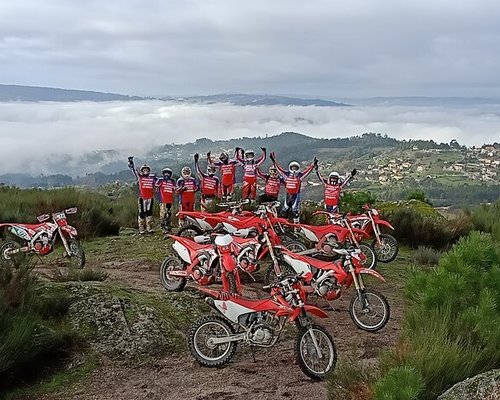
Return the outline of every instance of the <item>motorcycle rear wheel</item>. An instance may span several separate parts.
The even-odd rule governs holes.
[[[177,256],[172,255],[165,258],[160,267],[160,280],[163,287],[168,291],[179,292],[183,290],[186,284],[186,278],[182,277],[172,277],[168,275],[168,271],[179,270],[184,270],[185,268],[184,262]]]
[[[349,307],[349,312],[352,319],[356,326],[361,329],[370,332],[376,332],[383,328],[387,323],[390,317],[390,307],[384,295],[377,291],[372,289],[364,289],[363,295],[368,303],[367,307],[363,308],[359,293],[355,293],[351,300]]]
[[[334,370],[337,360],[336,348],[333,339],[326,329],[318,325],[311,325],[311,329],[322,353],[322,358],[319,358],[311,336],[310,329],[303,328],[299,333],[296,340],[295,353],[298,364],[305,375],[315,380],[324,380],[329,373]]]
[[[300,253],[300,252],[308,250],[307,246],[302,242],[297,240],[291,240],[284,243],[284,247],[285,247],[289,250],[296,253]]]
[[[377,265],[377,257],[372,247],[369,246],[365,244],[360,244],[359,247],[366,257],[366,259],[363,263],[363,267],[370,269],[375,269]]]
[[[9,251],[18,249],[22,246],[19,243],[13,240],[6,240],[1,243],[0,248],[0,266],[5,268],[9,268],[18,267],[20,262],[20,253],[12,254],[7,254]]]
[[[264,279],[264,284],[267,285],[278,282],[278,278],[274,269],[274,266],[271,262],[271,265],[267,268]],[[282,271],[282,276],[297,275],[297,274],[293,269],[293,268],[286,264],[284,265],[280,265],[281,273]]]
[[[397,240],[393,236],[389,234],[382,233],[380,236],[380,246],[377,242],[376,237],[372,242],[372,247],[374,250],[377,257],[377,260],[384,263],[388,263],[394,260],[399,252],[399,248]]]
[[[192,239],[195,236],[201,235],[203,233],[201,229],[195,225],[193,224],[183,226],[178,232],[177,235],[183,237]]]
[[[86,260],[84,250],[80,243],[75,239],[67,239],[68,246],[71,252],[70,259],[70,266],[74,268],[80,269],[84,268]]]
[[[202,318],[195,322],[189,333],[188,342],[188,346],[191,353],[197,362],[203,366],[208,367],[219,367],[230,361],[236,350],[237,342],[231,342],[219,344],[210,343],[211,338],[227,337],[235,334],[233,327],[222,317],[211,315]]]

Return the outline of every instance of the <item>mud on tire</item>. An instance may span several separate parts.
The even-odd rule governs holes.
[[[168,274],[169,271],[176,270],[184,270],[185,268],[184,263],[179,257],[175,256],[169,256],[165,258],[160,267],[160,271],[159,273],[162,286],[168,291],[179,292],[183,290],[186,284],[186,278],[182,277],[170,277]]]

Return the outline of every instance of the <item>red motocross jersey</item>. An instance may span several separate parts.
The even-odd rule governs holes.
[[[159,183],[156,185],[159,187],[160,199],[161,203],[173,203],[176,184],[174,180],[172,179],[161,179]]]
[[[202,178],[201,187],[201,191],[202,195],[209,196],[216,196],[218,192],[218,185],[219,181],[217,177],[213,176],[206,176]]]
[[[301,179],[297,176],[290,175],[285,178],[285,183],[286,189],[288,194],[296,194],[300,192],[301,184]]]
[[[151,175],[152,176],[140,176],[138,177],[139,183],[139,188],[140,196],[141,198],[146,200],[154,198],[155,177]]]
[[[265,189],[265,194],[271,196],[278,196],[280,190],[281,182],[279,177],[275,178],[269,177],[266,182]]]
[[[229,164],[224,164],[220,165],[220,169],[222,177],[222,184],[226,186],[232,185],[234,184],[235,176],[235,172],[236,166],[233,162]]]
[[[330,206],[338,206],[341,189],[341,185],[337,184],[331,184],[325,183],[325,191],[324,195],[325,197],[324,202],[325,200],[325,205]]]

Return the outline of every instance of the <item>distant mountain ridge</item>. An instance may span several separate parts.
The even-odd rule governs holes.
[[[30,102],[44,101],[63,102],[92,101],[98,102],[113,101],[134,101],[148,99],[143,97],[93,91],[54,88],[46,87],[40,87],[16,85],[8,85],[0,84],[0,101],[7,102],[23,101]]]

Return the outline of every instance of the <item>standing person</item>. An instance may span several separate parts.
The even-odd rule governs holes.
[[[244,171],[243,183],[242,192],[242,199],[246,199],[255,200],[256,196],[257,176],[256,171],[259,166],[263,163],[266,158],[266,148],[261,146],[262,154],[256,161],[254,158],[254,151],[250,150],[244,151],[243,149],[236,147],[236,158],[240,163],[243,167]]]
[[[208,163],[214,166],[219,168],[221,175],[221,194],[223,200],[230,201],[234,190],[236,164],[240,163],[238,160],[230,159],[226,152],[222,152],[219,157],[219,161],[213,161],[211,157],[211,152],[207,152],[207,157]]]
[[[260,203],[277,201],[278,199],[280,189],[282,184],[284,185],[285,183],[284,177],[280,175],[276,167],[273,164],[269,169],[267,174],[264,174],[258,167],[256,171],[257,176],[265,181],[264,193],[259,196],[259,201]]]
[[[160,223],[162,228],[164,232],[171,231],[171,222],[172,206],[174,201],[174,197],[176,189],[176,183],[172,176],[172,170],[169,168],[164,168],[162,171],[162,177],[156,180],[156,186],[158,189],[160,200]]]
[[[300,170],[300,164],[295,161],[290,162],[289,165],[288,171],[285,171],[276,161],[274,152],[271,152],[270,157],[278,171],[285,177],[286,197],[283,212],[287,214],[292,213],[294,223],[300,223],[301,187],[303,181],[311,172],[318,162],[315,156],[313,163],[306,168],[302,173]]]
[[[207,206],[212,203],[214,199],[218,198],[219,188],[219,178],[215,175],[216,171],[215,166],[208,164],[207,167],[206,174],[202,171],[199,165],[199,153],[194,154],[195,166],[200,181],[201,191],[201,211],[207,211]]]
[[[139,189],[138,208],[139,212],[138,219],[139,234],[149,233],[153,233],[153,207],[156,177],[150,173],[152,169],[146,164],[142,165],[139,170],[135,168],[133,156],[128,158],[128,166],[133,173],[138,183]]]
[[[199,188],[198,182],[191,175],[191,167],[186,166],[181,169],[181,177],[177,181],[177,186],[176,190],[179,194],[180,200],[180,207],[181,211],[194,211],[195,198],[196,194]]]
[[[353,169],[350,176],[344,179],[341,178],[338,172],[334,171],[329,174],[328,180],[322,177],[319,171],[318,165],[316,163],[315,167],[316,173],[319,179],[323,184],[325,189],[324,196],[325,209],[329,212],[337,212],[338,210],[341,192],[344,187],[353,179],[357,172],[357,170]]]

